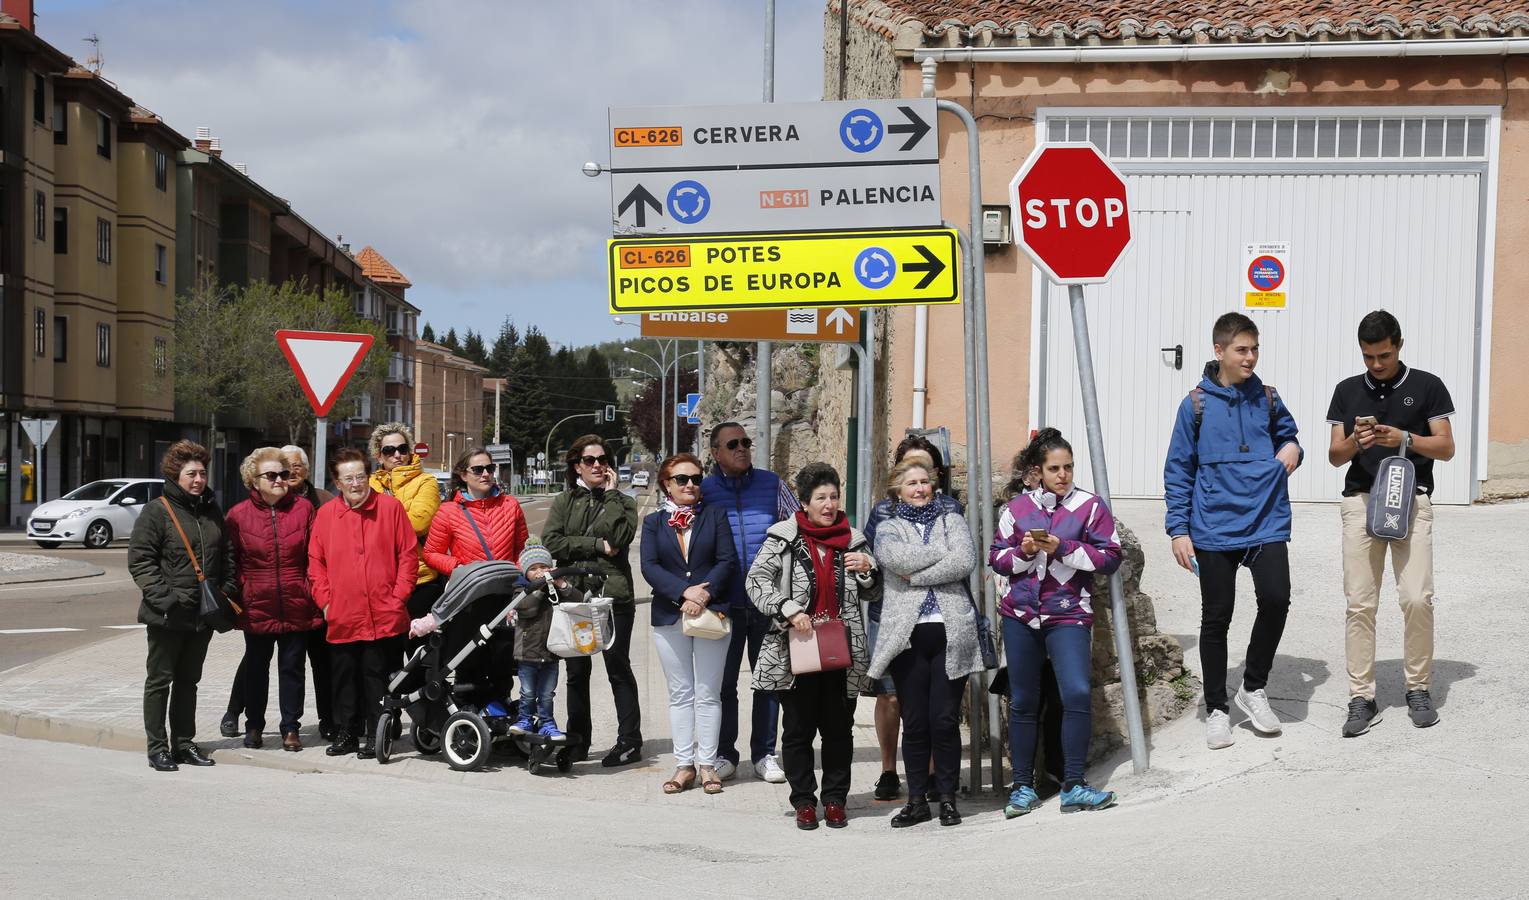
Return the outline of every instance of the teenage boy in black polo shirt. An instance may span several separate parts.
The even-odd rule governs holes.
[[[1327,418],[1331,428],[1329,459],[1333,466],[1348,464],[1341,508],[1346,619],[1346,654],[1351,696],[1343,736],[1360,736],[1380,719],[1374,694],[1375,620],[1387,548],[1391,549],[1395,580],[1404,617],[1404,669],[1408,713],[1415,727],[1428,727],[1439,721],[1428,692],[1433,656],[1433,604],[1432,513],[1433,460],[1449,461],[1456,451],[1449,417],[1455,413],[1449,392],[1438,376],[1402,365],[1399,355],[1403,342],[1398,321],[1384,309],[1366,314],[1358,328],[1358,339],[1367,372],[1341,381],[1336,387]],[[1369,494],[1378,466],[1385,458],[1404,453],[1415,465],[1418,490],[1407,540],[1386,541],[1373,538],[1365,530]],[[1377,424],[1358,421],[1373,416]]]

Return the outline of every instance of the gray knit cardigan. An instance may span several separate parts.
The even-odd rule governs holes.
[[[950,511],[935,521],[929,541],[926,545],[918,528],[910,521],[894,516],[878,526],[875,554],[884,579],[880,624],[868,674],[872,678],[881,677],[896,656],[911,646],[911,636],[928,591],[933,588],[946,631],[946,676],[953,680],[984,669],[977,638],[974,609],[965,582],[978,561],[964,517]]]
[[[794,687],[796,677],[791,673],[787,637],[787,620],[796,613],[806,611],[814,594],[814,572],[805,539],[800,536],[794,517],[772,525],[746,576],[746,592],[757,609],[771,620],[770,631],[764,636],[752,677],[754,690],[787,691]],[[874,566],[870,573],[854,574],[843,571],[842,562],[836,574],[841,618],[845,622],[852,662],[846,681],[846,695],[852,698],[859,694],[869,659],[861,601],[874,602],[881,593],[881,574]],[[870,553],[863,533],[852,527],[848,552]]]

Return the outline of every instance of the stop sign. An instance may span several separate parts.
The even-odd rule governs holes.
[[[419,458],[423,459],[428,458],[430,450],[429,445],[423,442],[415,443],[414,452]]]
[[[1038,144],[1010,184],[1011,213],[1018,242],[1031,258],[1054,281],[1061,284],[1083,284],[1107,281],[1131,241],[1127,187],[1119,171],[1089,142]]]

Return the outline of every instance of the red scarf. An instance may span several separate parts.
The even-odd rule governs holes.
[[[795,514],[795,520],[800,534],[805,538],[813,565],[815,592],[809,613],[813,617],[825,615],[838,619],[839,601],[836,590],[836,575],[835,554],[847,551],[851,536],[846,514],[841,510],[832,524],[828,526],[820,526],[811,522],[804,511],[798,510]]]

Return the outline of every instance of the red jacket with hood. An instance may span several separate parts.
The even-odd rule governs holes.
[[[257,490],[250,490],[250,497],[234,506],[225,517],[226,534],[234,552],[242,605],[237,624],[240,629],[255,634],[278,634],[313,630],[323,626],[323,617],[312,597],[308,572],[308,542],[316,510],[308,500],[289,491],[274,507],[265,501]]]
[[[418,542],[407,513],[399,501],[373,491],[359,508],[353,510],[341,495],[322,507],[314,520],[309,548],[309,571],[313,594],[328,623],[327,640],[333,644],[377,640],[407,633],[410,621],[406,605],[418,575]]]
[[[494,559],[517,563],[528,537],[528,525],[520,505],[515,497],[497,492],[482,499],[474,500],[463,490],[450,500],[442,503],[431,525],[424,547],[424,560],[430,567],[448,577],[456,566],[487,559],[482,544],[486,541]],[[481,542],[467,517],[469,510],[483,537]]]

